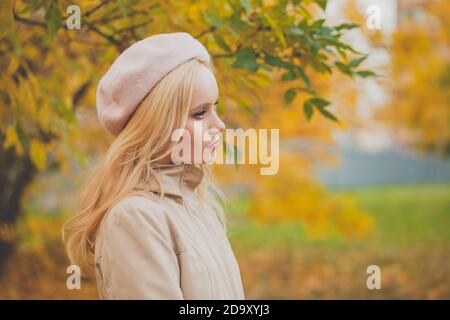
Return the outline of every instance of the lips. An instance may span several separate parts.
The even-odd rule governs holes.
[[[218,147],[220,141],[218,140],[220,139],[215,139],[212,143],[208,145],[208,148],[214,149]]]

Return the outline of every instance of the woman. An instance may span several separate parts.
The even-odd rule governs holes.
[[[120,55],[100,81],[97,90],[97,109],[100,122],[107,131],[116,137],[109,149],[91,175],[81,196],[80,212],[64,224],[63,233],[69,258],[73,264],[95,264],[97,285],[101,299],[244,299],[239,268],[227,237],[225,216],[216,196],[221,194],[209,179],[208,165],[213,161],[219,136],[225,127],[216,112],[218,90],[210,55],[202,44],[186,32],[155,35],[135,43]],[[196,156],[191,150],[201,150],[201,157]],[[173,134],[183,128],[183,134]]]

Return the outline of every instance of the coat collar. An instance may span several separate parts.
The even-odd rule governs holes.
[[[204,176],[204,172],[200,165],[189,164],[185,164],[158,164],[153,167],[157,174],[159,175],[164,193],[166,195],[182,199],[186,196],[194,194],[196,189],[201,182]],[[158,194],[160,193],[159,185],[154,180],[140,183],[134,188],[152,192]]]

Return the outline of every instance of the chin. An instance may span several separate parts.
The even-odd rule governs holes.
[[[206,157],[208,158],[203,159],[202,165],[203,164],[209,165],[212,164],[214,162],[214,158]]]
[[[202,160],[203,160],[203,164],[212,164],[215,160],[215,156],[216,154],[214,150],[213,152],[210,153],[212,154],[208,154],[204,156]]]

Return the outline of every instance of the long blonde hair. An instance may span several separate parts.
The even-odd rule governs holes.
[[[178,66],[161,79],[152,89],[142,101],[125,127],[112,143],[97,165],[93,167],[88,177],[86,186],[81,193],[79,212],[64,224],[62,230],[62,236],[68,256],[72,264],[83,265],[93,265],[92,260],[95,248],[95,237],[101,221],[110,208],[117,202],[127,196],[143,193],[139,190],[133,190],[140,182],[155,179],[161,188],[160,178],[153,168],[154,164],[168,156],[177,143],[171,141],[171,135],[174,129],[185,127],[192,98],[195,77],[203,64],[214,73],[212,62],[209,66],[197,59],[191,59]],[[209,165],[201,165],[204,175],[202,181],[198,187],[198,196],[200,200],[213,208],[222,226],[226,232],[226,221],[224,211],[220,201],[225,199],[223,193],[212,183]],[[160,197],[164,196],[164,190],[161,189]]]

